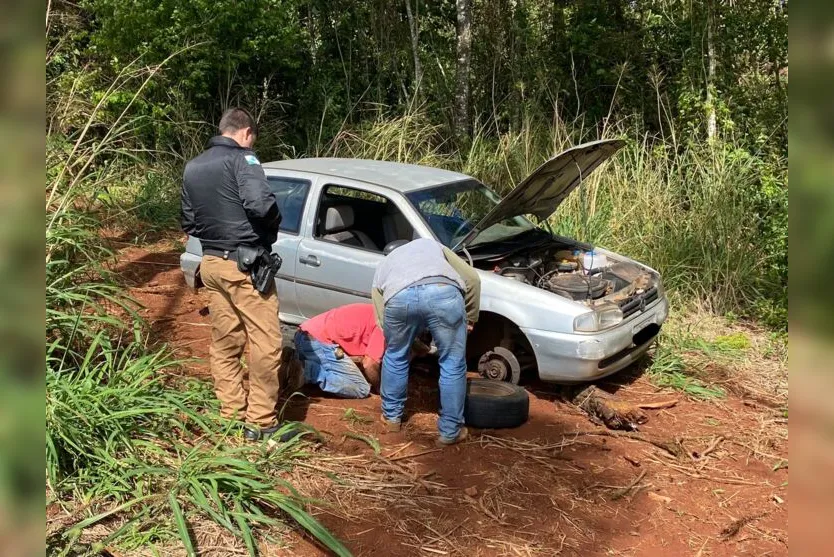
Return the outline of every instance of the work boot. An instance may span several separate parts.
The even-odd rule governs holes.
[[[257,441],[270,439],[275,433],[283,427],[283,424],[277,423],[275,425],[264,428],[254,428],[248,425],[244,427],[244,438],[248,441],[256,442]],[[290,440],[302,433],[302,429],[291,429],[281,434],[276,440],[280,442],[285,442]]]
[[[401,422],[397,421],[392,421],[387,419],[381,415],[380,418],[381,423],[383,424],[385,428],[387,433],[396,433],[401,431]]]
[[[454,439],[450,439],[439,436],[436,442],[437,446],[441,447],[448,446],[462,442],[468,438],[468,430],[464,425],[460,430],[458,434]]]

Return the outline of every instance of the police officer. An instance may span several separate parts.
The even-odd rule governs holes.
[[[270,249],[276,239],[281,216],[259,161],[251,149],[257,137],[257,125],[250,113],[242,108],[232,108],[225,111],[219,123],[220,135],[210,139],[208,149],[185,165],[182,193],[182,227],[185,232],[200,239],[203,249],[200,276],[208,292],[212,329],[210,361],[216,394],[221,403],[221,416],[245,420],[245,438],[253,441],[271,436],[278,428],[276,410],[279,388],[278,370],[281,356],[281,335],[278,314],[278,300],[274,288],[266,295],[256,290],[249,275],[238,268],[238,250],[241,246]],[[244,387],[241,358],[247,339],[249,344],[249,390]]]

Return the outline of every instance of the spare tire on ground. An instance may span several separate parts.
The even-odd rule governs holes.
[[[507,382],[476,378],[467,380],[467,393],[464,411],[465,423],[470,426],[482,429],[492,429],[516,427],[526,422],[529,416],[529,396],[525,389]]]

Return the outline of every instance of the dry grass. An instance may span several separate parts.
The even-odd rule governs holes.
[[[378,458],[364,454],[351,456],[328,455],[316,458],[314,462],[302,463],[293,474],[292,479],[294,485],[313,497],[328,501],[330,505],[322,507],[322,511],[346,520],[360,520],[376,513],[383,515],[393,511],[400,512],[418,512],[427,507],[441,507],[453,499],[443,493],[446,486],[417,471],[414,463],[393,461],[382,457]]]
[[[735,321],[693,305],[672,314],[665,325],[661,342],[672,346],[675,358],[687,374],[732,393],[750,403],[763,405],[773,409],[786,409],[788,400],[788,383],[787,360],[788,343],[786,335],[772,332],[749,322]]]
[[[573,444],[585,442],[574,439],[564,439],[557,443],[541,443],[487,435],[469,443],[487,452],[502,449],[526,456],[520,459],[492,462],[470,480],[480,488],[452,488],[433,478],[435,473],[419,462],[421,456],[435,451],[422,449],[411,441],[390,447],[380,457],[369,453],[347,456],[335,454],[326,449],[312,461],[299,464],[289,480],[306,494],[324,502],[314,513],[331,515],[354,524],[361,535],[363,522],[370,528],[381,526],[395,535],[403,547],[413,549],[415,555],[471,555],[486,548],[489,555],[513,555],[556,554],[563,548],[579,548],[580,542],[571,536],[585,537],[583,530],[570,515],[568,509],[562,510],[556,501],[570,501],[576,496],[569,483],[551,481],[554,476],[542,476],[542,467],[552,455]],[[562,534],[553,541],[542,534],[533,518],[519,523],[519,517],[528,514],[533,503],[556,513],[573,534]],[[567,461],[564,465],[547,467],[555,474],[578,473]],[[453,515],[447,514],[451,508],[457,509]],[[470,509],[461,516],[460,508]]]

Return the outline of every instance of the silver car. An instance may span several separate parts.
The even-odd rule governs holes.
[[[603,249],[552,234],[534,225],[525,214],[546,220],[575,188],[624,144],[618,140],[602,140],[573,147],[543,164],[502,199],[471,176],[436,168],[372,160],[317,158],[279,161],[262,165],[283,216],[281,231],[273,249],[284,261],[276,280],[282,322],[294,324],[343,304],[369,301],[372,279],[386,244],[421,237],[433,237],[458,253],[479,271],[482,283],[480,320],[468,339],[468,362],[486,377],[517,383],[523,371],[535,371],[543,381],[566,383],[588,382],[619,371],[642,356],[656,338],[669,310],[659,274],[644,264]],[[202,251],[199,240],[190,236],[180,264],[190,287],[200,287],[199,269]]]

